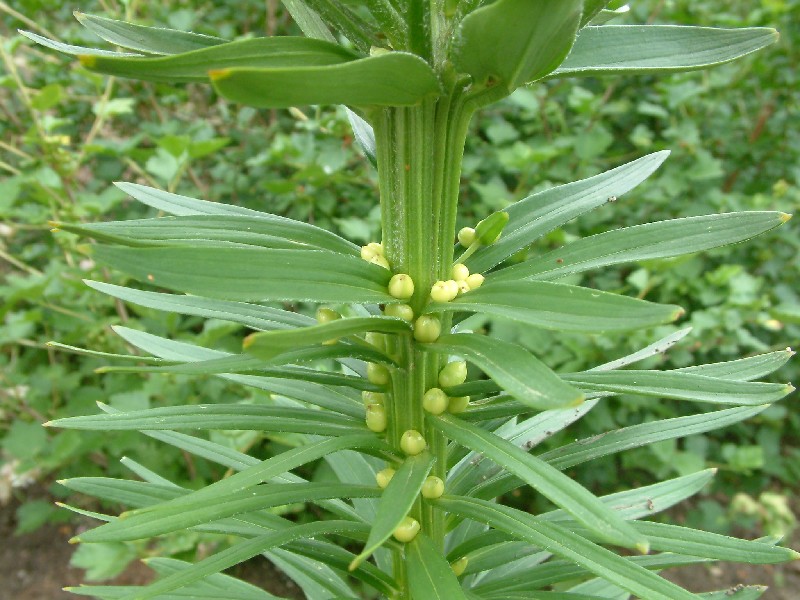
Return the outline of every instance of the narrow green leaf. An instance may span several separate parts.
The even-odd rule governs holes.
[[[140,57],[143,55],[136,53],[127,53],[95,49],[67,44],[41,36],[32,32],[22,30],[18,30],[21,35],[40,45],[66,54],[73,55],[99,56],[116,58],[133,57]]]
[[[444,496],[433,503],[438,508],[480,521],[536,545],[577,564],[601,577],[608,579],[632,593],[649,600],[697,600],[697,596],[604,548],[596,545],[558,525],[539,521],[534,517],[521,511],[479,499],[449,496]]]
[[[156,597],[229,568],[274,547],[282,546],[296,540],[332,534],[347,535],[362,530],[363,525],[342,521],[326,521],[298,525],[288,529],[271,533],[242,542],[200,561],[189,568],[164,578],[122,599],[125,600],[145,600]]]
[[[300,587],[308,598],[313,599],[345,598],[358,600],[341,575],[326,564],[316,560],[310,559],[306,556],[298,556],[281,548],[275,548],[262,555],[272,563]]]
[[[376,517],[363,550],[351,563],[349,570],[355,569],[389,539],[397,527],[407,515],[420,493],[421,488],[433,465],[435,458],[427,451],[415,456],[407,457],[398,469],[382,494],[378,505]]]
[[[439,548],[425,535],[420,533],[406,547],[406,556],[409,590],[412,598],[418,598],[428,600],[457,600],[466,598],[457,578]]]
[[[215,590],[219,594],[232,594],[232,598],[238,598],[237,593],[243,598],[250,598],[254,600],[262,598],[277,599],[272,595],[255,586],[230,576],[219,573],[210,576],[199,582]],[[161,557],[153,557],[142,561],[159,574],[163,576],[178,572],[190,567],[191,563],[179,560]]]
[[[581,17],[580,28],[584,27],[592,21],[605,7],[609,2],[609,0],[584,0],[583,5],[583,12]]]
[[[730,361],[685,367],[673,370],[676,372],[685,373],[738,381],[748,381],[760,378],[772,373],[784,365],[794,356],[795,352],[788,348],[783,350]]]
[[[293,347],[310,346],[339,338],[366,332],[401,333],[410,332],[410,324],[402,319],[389,317],[373,316],[369,317],[356,317],[339,319],[326,323],[313,326],[279,331],[272,331],[253,334],[245,338],[243,348],[249,354],[264,359],[270,359]]]
[[[299,105],[318,104],[344,104],[352,106],[409,106],[418,104],[425,98],[439,93],[439,83],[431,68],[417,56],[401,52],[391,52],[336,65],[283,68],[235,68],[215,70],[210,73],[213,85],[219,94],[233,101],[260,108],[282,108]]]
[[[533,258],[522,263],[505,268],[494,276],[493,280],[525,279],[551,280],[611,265],[657,259],[669,258],[698,252],[746,240],[778,226],[787,220],[784,212],[739,212],[668,220],[625,228],[587,237],[570,243],[563,247]]]
[[[209,71],[234,68],[269,68],[278,69],[315,68],[346,63],[357,59],[358,55],[336,44],[324,41],[301,37],[277,36],[238,40],[179,54],[154,58],[136,57],[120,57],[92,55],[81,55],[80,59],[83,66],[93,71],[113,76],[168,83],[201,82],[209,80]]]
[[[93,255],[99,261],[121,270],[141,281],[178,291],[225,300],[244,301],[283,300],[325,302],[394,302],[386,290],[391,274],[388,270],[369,264],[361,259],[324,251],[277,250],[257,248],[212,248],[208,247],[152,248],[129,248],[93,245]]]
[[[362,433],[367,432],[362,422],[332,413],[282,407],[247,405],[194,405],[166,407],[144,410],[57,419],[49,422],[48,426],[73,429],[96,430],[154,430],[177,429],[227,429],[301,433],[332,436]]]
[[[195,296],[169,294],[145,291],[96,281],[83,280],[89,287],[118,299],[140,306],[166,312],[232,321],[257,330],[266,330],[307,327],[317,322],[312,318],[298,313],[255,304],[217,300]]]
[[[348,108],[344,107],[353,132],[355,139],[369,161],[375,168],[377,165],[376,143],[374,132],[370,124]]]
[[[481,85],[492,85],[498,82],[510,92],[521,85],[541,78],[554,70],[566,57],[573,43],[581,20],[582,2],[578,0],[498,0],[493,3],[477,9],[464,18],[457,32],[452,57],[454,65],[458,71],[471,75],[474,83]]]
[[[129,246],[159,246],[198,245],[207,243],[248,245],[267,248],[280,248],[306,250],[327,250],[358,257],[358,247],[338,236],[323,229],[292,219],[263,213],[257,217],[234,215],[209,215],[162,217],[158,218],[107,222],[88,224],[71,224],[53,223],[56,228],[93,238],[99,241],[117,243]]]
[[[633,353],[592,368],[588,371],[604,371],[617,369],[640,361],[653,356],[664,353],[691,332],[692,328],[687,327],[670,334],[643,348]]]
[[[658,304],[638,299],[584,287],[550,282],[494,280],[502,277],[504,270],[496,275],[490,275],[486,283],[477,289],[467,292],[450,302],[442,303],[431,303],[426,309],[430,311],[467,311],[507,318],[543,328],[563,331],[596,332],[629,330],[653,326],[674,321],[684,313],[683,309],[674,305]]]
[[[378,497],[382,491],[374,486],[357,486],[350,484],[311,483],[293,484],[276,484],[272,483],[248,489],[246,493],[212,494],[193,500],[191,495],[180,498],[180,502],[161,505],[123,514],[116,520],[80,534],[77,540],[89,543],[129,541],[154,537],[241,514],[294,503],[348,497]]]
[[[471,272],[481,273],[493,267],[549,232],[574,218],[623,195],[647,179],[669,156],[669,151],[659,151],[590,178],[570,183],[537,193],[521,200],[504,209],[509,215],[509,223],[504,229],[502,237],[492,245],[481,248],[465,262]]]
[[[463,356],[481,369],[502,387],[521,402],[536,409],[544,410],[579,405],[585,397],[578,390],[566,383],[530,353],[520,346],[499,340],[474,334],[449,334],[440,336],[437,342],[421,346],[425,351]]]
[[[632,394],[646,396],[722,404],[734,404],[755,406],[777,401],[792,392],[794,388],[788,384],[734,381],[729,379],[722,379],[689,373],[674,371],[621,370],[617,371],[596,371],[562,375],[563,379],[586,391],[595,391]]]
[[[607,432],[571,443],[541,454],[539,458],[546,461],[556,468],[562,470],[594,459],[665,440],[679,438],[715,430],[747,419],[765,410],[769,405],[752,407],[739,407],[684,417],[665,419],[636,425]],[[522,485],[522,481],[510,474],[502,474],[478,485],[470,493],[483,498],[493,498],[508,492]]]
[[[772,44],[777,40],[777,31],[769,28],[748,28],[726,29],[703,27],[667,25],[607,25],[600,27],[586,27],[580,31],[569,55],[549,77],[595,76],[609,74],[689,71],[729,62]]]
[[[648,546],[646,537],[638,533],[616,513],[607,507],[596,497],[578,483],[547,463],[505,440],[476,426],[449,415],[443,415],[438,417],[429,417],[428,422],[452,440],[485,456],[523,480],[531,487],[570,514],[578,521],[601,536],[604,541],[628,547],[634,547],[646,554]]]
[[[218,37],[159,27],[148,27],[104,17],[77,12],[73,13],[77,20],[88,29],[102,39],[112,44],[133,50],[153,54],[162,54],[166,55],[182,53],[217,45],[225,43],[227,40]]]
[[[216,215],[245,216],[267,218],[281,218],[270,214],[226,203],[201,200],[168,192],[147,186],[125,182],[114,182],[115,186],[141,203],[172,215],[184,216],[195,215]]]

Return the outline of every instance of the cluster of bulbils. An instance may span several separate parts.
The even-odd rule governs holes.
[[[422,397],[422,409],[435,416],[445,412],[460,413],[467,409],[470,400],[468,396],[450,397],[442,390],[465,383],[468,368],[464,361],[452,361],[439,371],[438,380],[439,387],[429,388]],[[451,279],[438,281],[431,286],[429,301],[437,303],[450,302],[460,295],[480,287],[485,279],[481,274],[471,274],[465,264],[459,263],[452,266]],[[413,323],[413,336],[416,341],[424,343],[436,342],[441,333],[441,324],[438,318],[432,315],[422,315],[416,318],[412,307],[405,303],[392,303],[385,307],[384,314]],[[366,425],[372,432],[381,433],[387,429],[386,397],[384,393],[365,391],[362,396],[366,405]],[[416,291],[411,275],[400,273],[392,276],[388,285],[388,294],[399,300],[410,300]],[[408,430],[400,438],[400,448],[408,456],[415,456],[427,449],[427,443],[420,431]],[[373,242],[361,248],[361,257],[368,262],[390,270],[391,266],[386,258],[381,244]],[[420,530],[420,523],[415,519],[407,515],[392,535],[400,542],[411,542]],[[367,379],[377,385],[388,385],[392,379],[389,370],[382,364],[369,363],[367,367]],[[441,478],[429,475],[423,485],[421,493],[424,498],[433,499],[438,498],[444,493],[445,485]],[[396,472],[393,468],[387,468],[377,473],[376,480],[379,487],[386,488]],[[465,227],[459,234],[459,240],[465,248],[475,242],[475,231]],[[368,342],[381,348],[385,347],[385,338],[381,334],[367,333]],[[462,572],[466,566],[459,561],[452,565],[455,572]]]

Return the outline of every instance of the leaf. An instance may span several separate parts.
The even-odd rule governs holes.
[[[773,212],[739,212],[668,220],[625,228],[587,237],[570,243],[563,247],[506,268],[497,273],[494,280],[522,279],[551,280],[611,265],[657,259],[670,258],[702,251],[746,240],[778,226],[787,220],[785,213]]]
[[[218,573],[257,555],[271,548],[283,546],[297,539],[308,538],[331,534],[347,535],[362,529],[363,525],[342,521],[326,521],[297,525],[288,529],[269,533],[237,544],[196,563],[189,568],[164,578],[122,599],[125,600],[147,600],[204,578],[211,574]]]
[[[386,290],[391,274],[388,270],[369,264],[361,259],[324,251],[278,250],[255,248],[182,247],[176,248],[128,248],[98,245],[91,247],[95,258],[140,280],[173,290],[225,300],[244,301],[283,300],[325,302],[391,302],[395,300]]]
[[[631,526],[582,486],[545,462],[503,439],[476,426],[448,414],[437,417],[430,416],[427,421],[448,438],[485,456],[523,480],[531,487],[570,514],[578,521],[601,536],[604,541],[628,547],[634,547],[646,555],[648,547],[646,537],[635,532]]]
[[[659,151],[590,178],[555,187],[532,195],[519,201],[504,209],[509,215],[509,221],[500,239],[490,246],[482,247],[465,262],[471,272],[481,273],[493,267],[554,229],[578,216],[607,203],[611,199],[620,197],[647,179],[669,156],[669,151]]]
[[[620,371],[596,371],[562,375],[563,379],[586,391],[595,391],[632,394],[646,396],[722,404],[761,405],[776,401],[791,393],[794,388],[788,384],[733,381],[689,373],[672,371],[622,370]]]
[[[325,563],[302,556],[298,556],[285,550],[277,548],[262,554],[301,588],[309,600],[316,598],[327,600],[331,598],[354,598],[353,593],[340,575]]]
[[[375,135],[373,130],[370,124],[348,108],[344,107],[355,138],[358,144],[371,164],[375,167],[377,166],[377,159]]]
[[[211,299],[198,296],[178,295],[144,291],[96,281],[84,280],[84,283],[93,289],[133,304],[166,312],[228,320],[258,330],[281,329],[310,326],[317,322],[314,319],[301,314],[260,305]],[[143,357],[134,357],[140,361]]]
[[[119,430],[209,429],[261,430],[265,431],[302,433],[335,436],[367,432],[362,422],[332,413],[282,407],[247,405],[192,405],[165,407],[145,410],[85,416],[61,418],[48,422],[46,426],[75,429],[112,431]]]
[[[422,345],[423,350],[437,353],[463,356],[480,368],[503,388],[520,401],[533,408],[544,410],[578,405],[585,399],[580,392],[562,380],[534,356],[521,347],[504,341],[474,334],[447,334],[439,337],[436,342]]]
[[[40,45],[66,54],[75,55],[97,56],[121,58],[126,57],[140,57],[141,55],[137,53],[126,53],[104,50],[100,50],[78,46],[71,45],[47,38],[31,32],[22,30],[18,30],[21,35]]]
[[[594,544],[558,525],[542,522],[522,511],[474,498],[444,496],[432,503],[438,508],[474,519],[536,545],[577,564],[597,575],[611,581],[632,593],[649,600],[697,600],[697,596],[612,552]]]
[[[131,562],[137,558],[137,553],[135,548],[128,544],[118,543],[104,543],[96,545],[81,545],[72,556],[69,562],[69,566],[87,570],[84,576],[86,581],[101,581],[114,578],[126,569]]]
[[[444,558],[439,548],[425,535],[420,533],[406,547],[406,558],[409,590],[412,598],[418,598],[428,600],[457,600],[466,598],[456,577],[450,565]]]
[[[210,73],[213,85],[220,95],[236,102],[260,108],[282,108],[299,105],[318,104],[346,104],[352,106],[410,106],[419,104],[424,98],[439,94],[439,82],[430,67],[417,56],[402,52],[390,52],[341,64],[315,67],[271,68],[232,68],[216,70]]]
[[[693,366],[674,369],[674,372],[687,373],[737,381],[748,381],[760,378],[770,374],[784,365],[794,356],[795,352],[788,349],[730,361]]]
[[[88,543],[129,541],[154,537],[231,517],[240,514],[296,503],[312,502],[316,500],[351,497],[375,497],[380,495],[381,490],[374,486],[355,486],[351,484],[309,483],[278,484],[273,483],[250,488],[246,493],[208,494],[194,500],[191,495],[182,497],[179,502],[149,507],[136,511],[124,513],[118,519],[94,529],[79,534],[78,541]]]
[[[291,348],[316,345],[330,340],[365,332],[400,333],[410,332],[411,325],[406,320],[390,317],[373,316],[369,317],[356,317],[339,319],[326,323],[313,326],[279,331],[274,331],[252,334],[244,339],[243,348],[247,353],[263,359],[270,359]]]
[[[428,304],[427,311],[467,311],[507,318],[546,329],[595,333],[599,332],[637,329],[672,322],[684,313],[683,309],[674,305],[658,304],[638,299],[584,287],[549,282],[496,280],[493,274],[483,286],[466,293],[449,302]],[[496,276],[502,278],[503,270]]]
[[[307,37],[324,40],[335,43],[336,39],[316,12],[309,7],[303,0],[282,0],[282,3],[300,29]]]
[[[753,407],[739,407],[695,415],[659,420],[606,432],[565,445],[539,455],[541,459],[546,461],[556,468],[562,470],[598,458],[665,440],[679,438],[715,430],[747,419],[764,411],[769,406],[764,405]],[[509,474],[501,474],[494,478],[478,484],[470,493],[483,498],[493,498],[508,492],[522,485],[521,480]]]
[[[165,28],[143,26],[99,16],[82,13],[75,11],[74,16],[79,22],[99,37],[112,44],[138,51],[153,54],[177,54],[225,43],[227,40],[217,37]]]
[[[336,235],[314,226],[291,219],[263,213],[257,217],[233,215],[218,215],[180,216],[98,223],[81,225],[53,223],[54,227],[96,239],[100,241],[118,243],[129,246],[157,246],[198,245],[205,243],[243,244],[267,248],[307,249],[327,250],[358,257],[358,247]]]
[[[362,551],[352,562],[349,567],[351,571],[356,568],[371,555],[390,538],[394,531],[407,515],[420,494],[421,488],[433,465],[435,458],[427,451],[414,456],[407,457],[398,469],[381,495],[375,519],[370,530],[368,538]]]
[[[614,74],[688,71],[726,63],[756,51],[775,42],[777,38],[777,31],[769,28],[743,28],[729,29],[667,25],[607,25],[600,27],[586,27],[580,31],[570,53],[557,69],[550,74],[549,78]]]
[[[471,75],[474,83],[480,85],[492,85],[497,79],[509,92],[524,84],[541,78],[554,70],[566,57],[574,41],[581,17],[582,2],[578,0],[499,0],[472,12],[463,19],[457,32],[452,53],[452,61],[458,71]]]
[[[640,361],[655,355],[664,353],[691,332],[692,328],[688,327],[670,334],[645,347],[633,353],[589,369],[589,371],[604,371],[617,369]]]
[[[179,54],[152,58],[148,57],[129,57],[90,55],[80,55],[81,64],[92,71],[109,75],[155,82],[177,83],[209,81],[209,71],[234,68],[268,68],[281,69],[316,68],[350,62],[357,59],[358,55],[336,44],[324,41],[301,37],[277,36],[238,40]]]
[[[606,5],[609,4],[609,0],[584,0],[583,5],[583,12],[581,17],[580,28],[584,27],[592,21],[600,12],[604,10]]]
[[[143,185],[124,182],[114,182],[116,187],[145,205],[170,214],[182,216],[195,215],[234,215],[279,219],[285,219],[278,216],[234,205],[218,202],[212,202],[179,195]]]

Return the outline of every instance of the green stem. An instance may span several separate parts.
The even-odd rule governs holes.
[[[418,317],[428,301],[431,287],[436,281],[449,279],[453,258],[458,196],[464,144],[472,108],[461,93],[457,91],[412,107],[379,109],[370,115],[375,132],[382,215],[382,243],[393,272],[410,274],[415,284],[414,296],[408,301]],[[446,438],[426,425],[421,400],[426,390],[438,386],[438,373],[445,359],[439,355],[423,352],[410,333],[392,340],[388,349],[402,366],[393,371],[391,390],[386,405],[388,418],[387,441],[402,455],[399,444],[404,432],[412,428],[422,433],[436,459],[432,474],[446,480]],[[417,503],[410,514],[421,523],[422,532],[443,549],[445,528],[442,513],[431,509],[424,500]],[[396,567],[401,597],[407,597],[405,570]],[[451,327],[450,316],[440,315],[443,333]]]

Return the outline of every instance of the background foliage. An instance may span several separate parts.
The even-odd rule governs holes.
[[[147,408],[183,399],[258,393],[211,379],[199,381],[185,376],[95,375],[102,360],[65,354],[45,345],[50,339],[109,352],[122,352],[122,341],[108,329],[117,324],[175,338],[200,333],[199,342],[229,350],[238,347],[238,326],[116,305],[82,285],[83,277],[121,283],[93,264],[71,235],[50,234],[47,220],[88,221],[142,217],[146,212],[109,183],[116,180],[137,181],[192,196],[247,206],[313,222],[362,244],[378,236],[376,174],[352,142],[345,116],[340,110],[266,111],[238,107],[218,99],[209,88],[114,81],[93,74],[23,40],[15,31],[20,26],[74,44],[95,45],[64,4],[53,0],[26,0],[0,4],[3,67],[0,73],[0,276],[0,446],[3,450],[0,501],[12,494],[25,497],[25,481],[43,481],[57,497],[67,493],[52,477],[123,473],[118,458],[127,455],[180,483],[195,487],[223,473],[135,433],[107,434],[41,429],[41,421],[91,412],[99,399],[117,408]],[[619,200],[614,212],[598,210],[549,236],[532,254],[608,229],[674,217],[749,209],[795,212],[800,205],[800,84],[796,68],[800,52],[790,41],[800,38],[800,0],[769,0],[751,3],[670,0],[637,2],[623,21],[778,26],[782,42],[744,60],[703,73],[547,84],[519,92],[478,116],[467,146],[461,212],[464,226],[539,189],[593,175],[653,150],[671,149],[672,157],[646,183]],[[661,328],[662,335],[690,324],[693,332],[665,357],[650,359],[665,368],[725,360],[782,347],[800,338],[798,224],[794,221],[749,243],[681,259],[638,264],[575,277],[584,283],[657,301],[682,303],[689,315],[685,322]],[[716,465],[722,471],[688,519],[703,528],[725,532],[731,526],[729,500],[737,494],[772,490],[755,504],[739,496],[737,522],[786,531],[792,519],[782,508],[800,480],[800,417],[791,397],[752,420],[717,433],[661,443],[600,462],[576,475],[597,494],[617,490],[616,471],[625,468],[643,483]],[[296,32],[275,2],[179,1],[168,4],[83,2],[83,11],[227,36]],[[535,349],[560,371],[580,370],[649,344],[643,334],[570,337],[488,321],[478,324]],[[684,405],[622,396],[599,406],[582,421],[574,436],[677,415]],[[48,503],[32,500],[20,508],[20,531],[31,530],[47,520],[67,518]],[[214,440],[267,455],[279,439],[265,440],[251,433]],[[173,553],[190,552],[197,539],[187,536],[163,541]],[[775,381],[799,380],[797,360],[777,372]],[[116,561],[122,564],[136,553],[117,548]],[[50,31],[25,22],[21,12]]]

